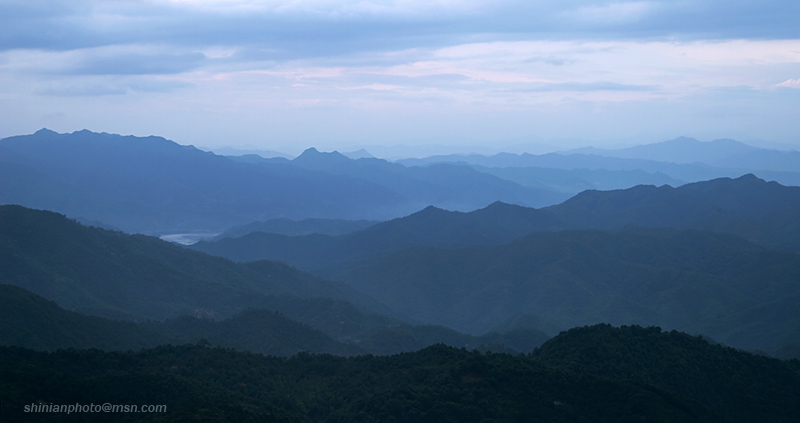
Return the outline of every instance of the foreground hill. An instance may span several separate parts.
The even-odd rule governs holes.
[[[586,191],[558,205],[537,209],[498,203],[469,213],[453,212],[430,207],[406,217],[376,224],[366,229],[339,236],[312,235],[300,237],[283,236],[275,234],[253,233],[239,237],[195,244],[190,248],[239,261],[266,259],[280,260],[310,270],[319,269],[335,263],[381,253],[394,252],[416,246],[455,247],[504,244],[527,234],[549,231],[584,229],[616,230],[628,227],[666,227],[703,230],[737,235],[762,246],[800,252],[800,187],[787,187],[746,175],[735,179],[725,178],[689,184],[676,188],[665,186],[641,186],[615,191]]]
[[[123,416],[132,421],[191,421],[204,420],[324,422],[345,421],[437,421],[469,422],[492,421],[603,422],[747,422],[751,421],[794,422],[800,415],[796,399],[800,392],[797,362],[783,362],[714,345],[683,334],[662,332],[656,328],[613,328],[603,325],[563,332],[532,355],[483,354],[436,345],[417,352],[385,357],[368,356],[348,358],[302,354],[286,359],[197,346],[167,346],[135,353],[63,350],[51,354],[0,346],[0,385],[6,417],[12,420],[55,421],[52,413],[24,413],[24,406],[40,401],[46,404],[104,403],[119,404],[166,404],[166,411],[155,413],[130,413]],[[59,413],[58,421],[93,421],[103,415]]]
[[[544,364],[585,374],[655,386],[682,398],[686,398],[706,405],[728,422],[781,421],[789,422],[800,418],[800,404],[796,400],[800,394],[799,362],[788,363],[718,345],[711,345],[706,340],[677,332],[662,332],[660,328],[625,327],[615,328],[608,325],[596,325],[590,327],[574,328],[550,340],[532,355],[536,360]]]
[[[326,356],[301,355],[288,359],[258,356],[226,350],[187,346],[174,347],[168,346],[136,353],[103,353],[97,350],[42,353],[4,347],[0,349],[4,413],[9,420],[54,421],[52,413],[23,413],[33,397],[48,404],[167,404],[166,412],[123,414],[132,421],[199,421],[328,422],[351,421],[374,422],[398,421],[451,422],[509,421],[588,422],[650,421],[657,422],[696,422],[719,421],[708,408],[672,396],[660,390],[592,376],[550,370],[526,358],[498,354],[484,355],[437,345],[418,352],[389,357],[359,357],[348,359]],[[102,414],[58,413],[58,421],[101,421]],[[42,381],[47,381],[47,390],[41,387]]]
[[[335,271],[336,279],[346,282],[405,316],[470,332],[482,333],[518,313],[530,313],[558,325],[561,329],[601,321],[617,324],[655,325],[708,335],[722,342],[742,348],[772,350],[800,339],[800,255],[766,249],[732,236],[691,230],[661,229],[641,229],[618,232],[586,231],[565,231],[534,234],[505,245],[454,249],[420,247],[342,264]]]

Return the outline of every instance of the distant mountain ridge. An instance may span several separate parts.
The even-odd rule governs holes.
[[[431,204],[452,209],[469,210],[485,206],[497,200],[534,206],[555,204],[567,196],[541,189],[527,187],[461,166],[444,165],[413,169],[374,158],[351,159],[338,153],[323,153],[311,148],[292,161],[282,158],[264,159],[257,156],[230,158],[180,145],[160,137],[138,137],[80,131],[63,135],[44,129],[33,134],[0,139],[0,204],[18,204],[33,208],[53,210],[82,220],[98,222],[127,231],[161,235],[166,233],[219,232],[232,226],[274,218],[304,219],[308,218],[384,220],[404,215]]]
[[[520,154],[500,153],[493,156],[471,155],[454,155],[434,156],[421,159],[403,159],[396,162],[409,166],[421,166],[439,163],[459,163],[474,167],[478,170],[497,175],[513,173],[521,174],[525,168],[538,168],[540,173],[547,169],[559,169],[580,175],[592,170],[602,170],[615,173],[617,178],[631,177],[630,173],[635,171],[664,175],[683,182],[694,182],[723,177],[737,177],[747,173],[753,173],[764,179],[776,181],[785,185],[800,185],[800,151],[782,151],[758,148],[733,140],[723,139],[710,142],[701,142],[691,138],[681,137],[674,140],[616,150],[592,148],[581,148],[558,153],[535,155],[526,153]],[[602,180],[611,175],[597,175]],[[543,185],[552,189],[554,186]]]
[[[800,187],[785,187],[774,182],[766,182],[749,174],[736,179],[725,178],[685,185],[678,188],[647,186],[611,191],[586,191],[558,205],[537,209],[499,203],[469,213],[453,212],[431,207],[405,217],[377,224],[363,230],[335,237],[314,235],[302,237],[292,237],[260,233],[252,233],[239,238],[197,243],[190,248],[239,261],[266,259],[281,260],[306,269],[320,269],[337,262],[419,246],[454,248],[477,245],[500,245],[531,233],[564,230],[589,229],[615,230],[627,227],[666,227],[704,230],[737,235],[763,246],[791,251],[800,251]]]
[[[708,142],[702,142],[692,138],[680,137],[673,140],[615,150],[590,148],[578,149],[570,152],[598,155],[608,157],[651,160],[687,164],[698,162],[717,167],[796,172],[800,167],[800,151],[780,151],[755,147],[730,139],[719,139]]]

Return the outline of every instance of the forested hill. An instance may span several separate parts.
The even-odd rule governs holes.
[[[782,421],[789,422],[800,418],[800,361],[784,362],[758,355],[750,354],[724,346],[711,344],[705,339],[674,331],[668,332],[652,327],[595,325],[571,329],[548,341],[532,355],[535,360],[544,364],[584,374],[591,374],[611,379],[628,381],[655,386],[680,397],[690,399],[708,406],[729,422]]]
[[[742,348],[770,351],[796,341],[800,335],[800,285],[800,258],[797,254],[766,249],[734,236],[691,230],[638,228],[624,231],[566,231],[532,234],[505,245],[455,249],[422,247],[342,264],[334,270],[335,278],[347,283],[404,315],[466,331],[482,332],[519,313],[532,314],[557,325],[562,330],[573,326],[597,323],[656,325],[697,334],[706,334],[724,343]]]
[[[199,314],[225,318],[245,308],[259,306],[269,295],[283,293],[304,297],[329,297],[343,299],[359,304],[373,303],[351,289],[293,269],[281,263],[267,261],[242,265],[227,260],[187,250],[153,237],[126,234],[81,225],[56,213],[28,209],[18,206],[0,206],[0,283],[17,285],[53,301],[65,308],[95,315],[135,320],[162,319],[187,314]]]
[[[559,335],[532,355],[484,354],[437,345],[415,352],[385,357],[365,356],[349,358],[303,354],[286,359],[198,346],[166,346],[139,352],[104,353],[97,350],[63,350],[50,354],[9,347],[0,347],[0,382],[4,417],[14,421],[103,421],[104,415],[74,414],[24,414],[24,406],[40,401],[46,404],[105,403],[120,404],[166,404],[168,411],[158,414],[130,414],[122,416],[130,421],[196,421],[201,420],[315,422],[366,421],[478,422],[497,421],[592,422],[795,422],[800,415],[798,362],[783,362],[710,344],[702,339],[652,328],[627,327],[613,328],[604,325],[573,330]]]
[[[0,345],[16,345],[37,349],[78,348],[133,349],[169,343],[195,342],[205,338],[212,344],[268,354],[287,355],[301,351],[324,352],[346,355],[361,353],[387,354],[415,350],[439,342],[461,347],[527,352],[547,340],[547,335],[531,329],[472,336],[443,327],[411,324],[377,312],[385,307],[348,287],[312,276],[276,262],[264,261],[240,264],[190,251],[152,237],[136,236],[83,226],[56,213],[26,209],[18,206],[0,206]],[[95,316],[142,321],[159,320],[143,325],[102,319]]]

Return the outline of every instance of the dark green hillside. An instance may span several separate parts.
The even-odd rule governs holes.
[[[265,309],[276,311],[295,321],[300,322],[317,329],[336,339],[348,341],[360,339],[380,329],[401,324],[401,320],[358,307],[349,302],[337,299],[317,297],[313,298],[304,298],[283,294],[267,296],[262,304]]]
[[[19,287],[0,284],[0,345],[8,345],[21,346],[37,350],[55,350],[61,348],[97,348],[105,350],[116,350],[139,349],[174,342],[175,338],[164,335],[161,330],[129,322],[114,321],[92,316],[88,316],[65,310],[55,304]]]
[[[13,421],[108,421],[108,415],[23,413],[24,406],[40,401],[55,404],[95,403],[128,404],[165,404],[167,413],[114,414],[117,421],[344,422],[460,422],[515,421],[550,422],[711,422],[720,421],[705,407],[652,387],[566,371],[552,370],[525,356],[470,352],[438,345],[416,352],[387,357],[338,358],[333,356],[300,354],[289,359],[262,356],[197,346],[161,347],[136,353],[103,353],[96,350],[41,353],[16,348],[0,347],[0,391],[4,418]],[[768,409],[764,417],[772,417]]]
[[[644,229],[624,232],[570,231],[535,234],[503,246],[456,249],[418,248],[343,265],[337,277],[407,316],[469,332],[483,332],[519,313],[530,313],[546,318],[548,324],[559,323],[562,328],[602,321],[618,324],[655,325],[708,335],[722,342],[748,349],[772,350],[797,339],[800,325],[800,256],[766,249],[728,235],[668,229]]]
[[[0,206],[0,282],[19,286],[52,300],[65,308],[95,315],[137,320],[162,319],[192,313],[223,317],[229,316],[245,308],[257,306],[270,294],[285,293],[306,297],[333,297],[363,303],[364,299],[348,289],[295,270],[281,263],[265,262],[238,265],[227,260],[187,250],[152,237],[134,236],[83,226],[55,213],[27,209],[17,206]]]
[[[475,348],[488,344],[516,351],[528,351],[545,340],[542,336],[482,340],[444,328],[410,325],[372,310],[383,307],[343,285],[331,283],[276,262],[261,261],[242,264],[189,251],[151,237],[135,236],[82,226],[55,213],[31,210],[16,206],[0,206],[0,263],[4,271],[0,276],[3,282],[22,287],[54,301],[62,307],[82,313],[134,320],[158,320],[185,315],[199,316],[206,320],[184,317],[164,323],[151,323],[144,327],[90,317],[65,310],[29,292],[7,285],[2,297],[7,318],[0,333],[2,343],[42,349],[71,347],[113,349],[143,348],[169,342],[194,342],[205,337],[211,344],[270,354],[286,355],[304,351],[350,354],[365,352],[384,354],[415,350],[436,343]],[[381,345],[375,340],[388,337],[399,324],[407,336],[403,341]],[[237,314],[247,308],[258,308],[280,312],[253,311]],[[345,299],[361,302],[357,306]],[[333,339],[354,345],[347,346]]]
[[[519,330],[474,337],[441,327],[408,325],[382,315],[367,313],[348,303],[325,298],[303,299],[286,295],[269,297],[266,306],[273,302],[277,308],[289,311],[293,315],[287,316],[274,310],[249,309],[222,321],[187,316],[183,316],[163,322],[136,323],[110,320],[65,310],[54,303],[19,287],[0,284],[0,345],[17,346],[38,350],[52,351],[63,348],[96,348],[108,351],[148,348],[166,344],[199,343],[276,356],[289,356],[299,352],[326,353],[344,356],[360,354],[392,354],[418,350],[437,343],[472,349],[515,352],[529,352],[546,341],[549,336],[530,330]],[[306,324],[292,320],[295,316]]]
[[[289,356],[300,352],[323,353],[345,356],[366,353],[357,347],[343,344],[334,340],[325,334],[308,326],[291,320],[277,312],[257,309],[248,309],[228,319],[217,321],[184,316],[161,323],[147,325],[180,341],[192,343],[201,340],[207,341],[210,345],[276,356]]]
[[[718,345],[712,345],[703,339],[676,332],[663,332],[657,327],[644,328],[636,326],[615,328],[608,325],[598,325],[589,327],[574,328],[546,342],[533,356],[538,362],[584,374],[591,374],[615,380],[624,380],[656,386],[677,396],[690,399],[706,405],[730,422],[752,422],[756,421],[793,422],[800,418],[800,376],[796,362],[792,368],[788,363]]]
[[[493,332],[478,336],[471,336],[442,326],[398,324],[376,330],[357,340],[355,345],[363,350],[373,354],[385,355],[416,351],[435,344],[442,344],[458,348],[473,350],[514,353],[528,353],[541,345],[551,337],[537,330],[526,328],[501,333]]]
[[[281,356],[289,356],[302,351],[343,355],[352,355],[365,352],[358,348],[337,342],[326,334],[272,311],[260,310],[246,310],[228,319],[216,321],[185,316],[163,322],[136,323],[110,320],[64,310],[57,305],[21,288],[8,285],[0,285],[0,345],[17,346],[38,350],[54,350],[64,348],[95,348],[108,351],[119,350],[137,350],[167,344],[206,342],[212,345],[265,354]]]

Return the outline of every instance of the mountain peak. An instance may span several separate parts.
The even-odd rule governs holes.
[[[34,133],[34,135],[42,136],[43,135],[58,135],[58,133],[49,129],[45,128],[42,128]]]
[[[666,143],[685,144],[691,144],[700,143],[700,141],[694,138],[685,136],[680,136],[670,141],[666,141]]]
[[[351,159],[343,155],[337,151],[329,152],[319,152],[316,148],[312,147],[307,149],[299,156],[292,160],[295,164],[318,165],[333,165],[345,163],[352,161]]]

